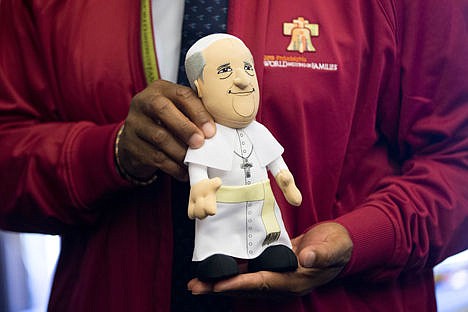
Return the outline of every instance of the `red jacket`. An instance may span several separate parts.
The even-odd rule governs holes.
[[[262,93],[262,102],[258,120],[268,127],[286,149],[284,156],[304,196],[301,208],[290,207],[277,195],[286,225],[293,238],[315,223],[326,220],[336,220],[348,229],[355,245],[351,261],[336,281],[302,297],[250,301],[241,310],[261,311],[269,306],[269,311],[435,311],[432,267],[446,257],[468,247],[468,194],[466,187],[468,172],[468,51],[466,6],[459,1],[420,0],[330,1],[257,1],[237,0],[230,3],[227,31],[242,38],[253,52]],[[118,125],[126,116],[132,96],[145,87],[139,41],[139,6],[136,1],[30,1],[0,0],[0,204],[0,225],[3,229],[61,234],[62,250],[50,302],[50,311],[168,311],[170,307],[172,249],[171,180],[163,175],[155,185],[144,188],[132,187],[115,172],[113,157],[113,143]],[[294,34],[301,26],[291,26],[300,16],[309,22],[313,52],[309,45],[292,44],[293,51],[287,50],[292,38],[307,39]]]

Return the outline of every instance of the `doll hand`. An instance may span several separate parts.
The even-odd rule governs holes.
[[[191,187],[188,210],[188,215],[190,219],[198,218],[199,219],[203,219],[208,216],[216,214],[216,192],[220,187],[222,183],[221,178],[214,178],[212,179],[208,179],[202,180],[197,183]]]
[[[252,273],[240,274],[232,278],[215,283],[205,283],[193,278],[188,284],[188,289],[194,294],[201,294],[225,292],[226,294],[250,296],[254,295],[263,296],[270,294],[274,296],[280,293],[299,295],[307,294],[316,287],[326,284],[336,278],[351,258],[353,244],[346,229],[338,223],[332,222],[326,222],[318,225],[293,240],[293,249],[298,256],[299,266],[295,272],[280,273],[263,271]]]
[[[282,169],[275,177],[276,181],[278,185],[281,189],[286,199],[291,205],[295,206],[299,206],[302,201],[302,196],[299,190],[296,186],[294,179],[290,171]]]

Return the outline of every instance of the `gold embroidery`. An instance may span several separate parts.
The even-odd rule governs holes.
[[[158,66],[156,57],[153,33],[151,13],[151,7],[150,0],[141,0],[141,45],[143,65],[144,72],[147,84],[159,79]]]
[[[283,34],[286,35],[291,36],[291,40],[289,45],[287,48],[288,51],[297,51],[303,53],[306,51],[315,52],[316,50],[312,43],[311,37],[315,37],[319,35],[319,24],[309,24],[309,21],[304,19],[303,17],[299,17],[296,19],[294,19],[292,23],[283,22]]]

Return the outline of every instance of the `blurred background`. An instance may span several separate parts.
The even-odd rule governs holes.
[[[60,249],[60,237],[36,234],[22,234],[0,231],[0,311],[11,312],[45,312],[51,285],[51,280]],[[468,250],[448,259],[436,267],[435,272],[436,288],[439,312],[468,312]]]
[[[0,231],[0,311],[9,312],[45,312],[47,305],[51,284],[56,262],[60,249],[60,238],[55,236],[36,234],[23,234]]]

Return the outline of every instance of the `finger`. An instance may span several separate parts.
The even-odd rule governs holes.
[[[207,204],[205,211],[206,215],[212,216],[216,214],[216,203],[212,204]]]
[[[213,290],[213,284],[203,282],[198,279],[192,279],[188,284],[187,286],[189,291],[191,291],[193,295],[207,294],[212,292]]]
[[[206,199],[203,197],[199,197],[201,198],[198,198],[195,204],[194,210],[194,214],[196,218],[201,220],[207,217],[206,208]]]
[[[302,237],[303,239],[304,234],[301,234],[301,235],[292,239],[291,240],[292,248],[293,252],[297,255],[298,253],[298,249],[301,243]]]
[[[208,113],[200,99],[192,89],[178,84],[175,90],[175,94],[176,98],[172,98],[175,102],[178,108],[186,114],[204,133],[207,138],[214,136],[215,132],[214,122],[211,115]]]
[[[299,261],[301,265],[307,268],[319,268],[324,269],[336,267],[340,267],[344,266],[347,262],[341,254],[343,250],[336,246],[332,246],[329,243],[327,244],[318,245],[305,248],[299,253]]]
[[[155,173],[153,172],[158,169],[168,174],[181,181],[186,181],[188,177],[186,167],[182,164],[173,160],[171,157],[151,144],[134,134],[128,134],[130,138],[126,140],[126,144],[121,146],[121,151],[127,155],[121,155],[121,160],[130,159],[124,162],[131,163],[131,167],[138,167],[138,171],[134,173],[137,176],[145,177],[145,172]]]
[[[172,133],[189,146],[193,148],[198,148],[204,143],[204,134],[189,118],[180,111],[170,99],[161,94],[150,97],[150,105],[146,106],[144,113],[152,118],[153,120],[161,122]]]
[[[298,256],[300,264],[305,267],[323,268],[338,267],[344,266],[349,260],[351,256],[353,248],[353,244],[347,230],[339,224],[334,222],[326,222],[316,226],[307,232],[302,239],[298,251]]]
[[[240,291],[247,291],[260,290],[268,288],[267,284],[266,284],[263,271],[260,272],[241,274],[229,279],[221,281],[215,284],[213,290],[215,292]]]
[[[150,161],[154,167],[158,168],[165,173],[171,176],[180,181],[188,181],[188,175],[186,167],[182,166],[180,163],[176,162],[168,155],[161,151],[153,150],[149,154]]]
[[[284,294],[304,295],[314,288],[327,283],[337,276],[340,270],[335,268],[326,270],[316,269],[308,269],[300,267],[294,272],[281,273],[262,271],[254,273],[241,274],[229,279],[221,281],[213,285],[212,291],[216,293],[224,292],[224,294],[237,296],[240,295],[260,296],[265,295],[271,296],[273,294],[279,295]]]
[[[161,94],[172,102],[178,110],[184,114],[197,128],[201,130],[203,137],[209,138],[215,135],[215,129],[214,122],[211,116],[205,108],[199,97],[195,94],[191,88],[185,86],[179,85],[163,80],[159,80],[154,83],[155,87],[161,90]],[[173,120],[166,121],[169,125]]]
[[[295,185],[296,184],[292,184],[288,186],[289,190],[287,190],[287,194],[288,194],[287,198],[286,198],[288,202],[289,203],[294,206],[300,206],[300,205],[302,202],[302,195],[299,190]]]
[[[138,137],[143,140],[147,142],[159,150],[161,150],[175,161],[181,165],[182,165],[185,157],[186,151],[186,146],[177,139],[173,134],[163,127],[162,127],[151,122],[146,122],[142,121],[139,125],[135,126],[135,132]]]
[[[228,292],[251,291],[256,291],[267,292],[272,291],[289,292],[290,290],[291,273],[280,273],[265,271],[259,271],[261,272],[240,274],[232,278],[218,282],[214,285],[213,290],[215,292]]]
[[[222,184],[222,180],[218,177],[216,177],[211,179],[210,178],[209,183],[212,188],[216,190],[220,188]]]
[[[194,213],[194,205],[190,200],[188,207],[188,215],[189,219],[193,220],[195,218]]]
[[[140,145],[140,149],[139,151],[141,159],[145,159],[150,166],[155,167],[164,172],[177,179],[182,181],[186,181],[188,176],[187,173],[187,168],[183,164],[183,160],[181,161],[179,156],[177,156],[177,147],[178,143],[175,142],[169,146],[165,144],[161,147],[157,147],[153,144],[149,143],[145,140],[142,139]]]

